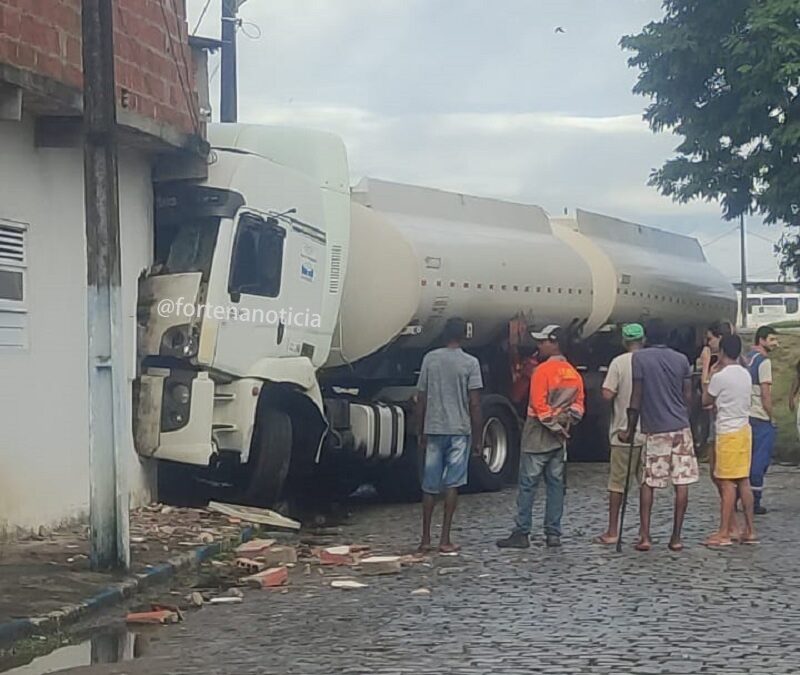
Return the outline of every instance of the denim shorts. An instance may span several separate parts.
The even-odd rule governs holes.
[[[461,487],[467,483],[469,459],[470,435],[445,435],[435,434],[427,436],[427,441],[422,486],[423,492],[429,494],[439,494],[442,490]]]

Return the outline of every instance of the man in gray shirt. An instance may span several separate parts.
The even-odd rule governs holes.
[[[443,337],[446,346],[429,352],[423,359],[418,384],[417,415],[419,440],[418,449],[425,452],[422,487],[423,495],[423,529],[419,552],[430,551],[431,539],[431,522],[437,495],[444,491],[444,516],[439,548],[442,553],[456,552],[459,547],[451,542],[450,535],[452,521],[457,505],[458,488],[467,483],[470,446],[477,455],[481,441],[480,390],[483,386],[479,361],[460,348],[466,334],[466,324],[462,319],[452,318],[445,325]]]

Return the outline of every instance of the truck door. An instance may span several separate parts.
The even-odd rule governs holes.
[[[286,354],[285,319],[281,312],[284,307],[282,292],[287,230],[277,219],[249,211],[244,211],[239,214],[234,233],[227,286],[228,307],[219,325],[215,362],[216,367],[230,368],[230,372],[242,372],[260,358]]]

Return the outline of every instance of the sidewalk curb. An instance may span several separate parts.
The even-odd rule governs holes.
[[[255,528],[247,527],[241,531],[238,537],[212,543],[174,557],[164,563],[150,567],[144,572],[135,575],[105,588],[95,595],[80,603],[66,606],[42,616],[11,620],[0,624],[0,646],[7,646],[16,641],[33,635],[54,632],[77,621],[82,618],[131,597],[141,590],[166,581],[178,572],[188,568],[199,566],[202,562],[253,538],[256,532]]]

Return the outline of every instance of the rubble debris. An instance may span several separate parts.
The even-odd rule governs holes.
[[[426,588],[418,588],[411,592],[411,595],[420,596],[427,596],[431,595],[431,593],[430,589]]]
[[[319,558],[322,565],[350,565],[354,563],[354,559],[349,546],[334,546],[319,550]]]
[[[212,544],[215,540],[214,536],[210,533],[206,532],[201,532],[199,536],[199,541],[203,544]]]
[[[212,598],[209,602],[214,605],[229,604],[238,604],[243,602],[243,598],[237,597],[225,596],[227,597],[218,597]]]
[[[241,569],[248,574],[252,575],[262,571],[267,568],[267,563],[258,561],[247,558],[237,558],[234,562],[237,569]]]
[[[368,585],[354,580],[344,579],[341,580],[335,580],[331,581],[331,587],[346,590],[351,590],[364,588]]]
[[[226,597],[244,598],[244,593],[239,589],[234,587],[229,589],[226,594]]]
[[[298,559],[296,548],[289,546],[274,546],[265,551],[261,556],[257,556],[257,560],[265,562],[267,566],[273,567],[288,564],[295,564]]]
[[[131,624],[149,625],[172,624],[177,623],[181,620],[181,616],[178,612],[171,609],[155,609],[145,612],[129,613],[126,617],[126,623]]]
[[[235,550],[237,558],[248,558],[253,559],[263,555],[276,543],[276,539],[253,539],[238,546]]]
[[[281,515],[279,513],[266,509],[229,504],[225,504],[211,501],[208,505],[208,510],[220,513],[227,516],[241,519],[243,522],[247,522],[270,526],[283,529],[299,530],[301,526],[299,522]]]
[[[401,572],[401,560],[399,556],[371,556],[360,560],[359,564],[363,573],[367,575],[374,575],[395,574]]]
[[[285,585],[288,581],[288,569],[285,567],[274,567],[245,578],[242,580],[249,585],[258,588],[271,588]]]
[[[205,601],[202,594],[196,591],[190,594],[187,598],[188,602],[194,607],[199,608],[203,606]]]

